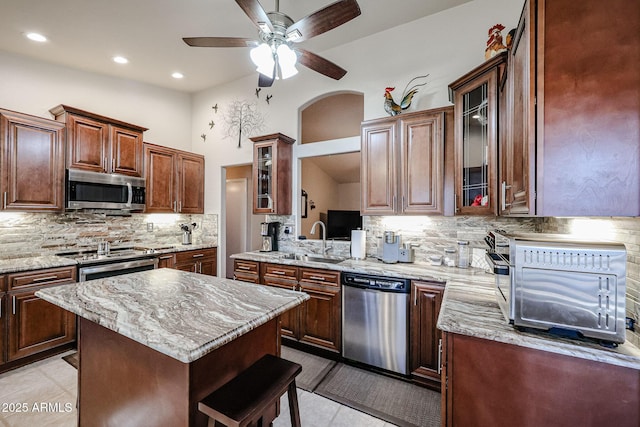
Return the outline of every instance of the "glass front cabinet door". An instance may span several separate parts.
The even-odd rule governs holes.
[[[251,138],[254,143],[253,186],[253,214],[272,214],[287,215],[291,214],[291,178],[292,144],[296,141],[280,133]]]
[[[457,215],[496,215],[498,203],[497,182],[498,94],[498,82],[504,68],[504,55],[500,55],[487,61],[449,86],[452,99],[454,103],[455,131],[455,211]]]

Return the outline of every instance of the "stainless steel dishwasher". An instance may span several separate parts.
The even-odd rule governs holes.
[[[409,316],[410,280],[353,273],[342,273],[342,323],[343,327],[342,344],[344,358],[405,375],[409,374],[408,353],[409,333],[408,328]]]

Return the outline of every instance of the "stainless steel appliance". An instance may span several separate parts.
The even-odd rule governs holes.
[[[182,244],[184,245],[188,245],[192,244],[192,231],[197,227],[197,223],[188,223],[184,224],[180,224],[181,229],[183,233],[182,240]]]
[[[112,209],[130,211],[142,211],[145,207],[146,184],[144,178],[134,177],[125,175],[101,173],[72,169],[67,169],[66,174],[66,187],[65,196],[67,209]]]
[[[264,252],[277,251],[278,249],[278,230],[279,222],[261,222],[261,227],[262,245],[260,251]]]
[[[397,263],[399,259],[399,253],[401,249],[400,236],[396,235],[391,231],[385,231],[384,234],[383,246],[382,261],[386,263]]]
[[[118,248],[112,248],[108,254],[99,256],[97,250],[60,252],[56,255],[74,259],[78,264],[78,280],[82,282],[95,279],[114,276],[141,271],[156,269],[158,265],[158,260],[153,254],[146,250],[128,247],[122,247]]]
[[[590,338],[622,344],[625,340],[626,251],[624,244],[609,242],[596,242],[580,240],[567,235],[539,234],[512,234],[492,232],[485,239],[490,247],[487,253],[487,259],[496,274],[496,296],[505,318],[516,326],[535,328],[570,336]]]
[[[345,272],[342,275],[342,321],[343,329],[342,340],[343,356],[347,359],[405,375],[409,374],[408,353],[408,336],[410,280],[406,279],[375,276]]]

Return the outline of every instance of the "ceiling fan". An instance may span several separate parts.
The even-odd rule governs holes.
[[[194,47],[252,47],[250,55],[259,73],[259,87],[269,87],[277,77],[285,79],[297,73],[296,62],[313,70],[336,80],[340,79],[346,74],[345,70],[332,62],[309,51],[293,46],[298,43],[328,31],[341,25],[360,15],[361,11],[356,0],[339,0],[295,22],[287,15],[279,11],[279,0],[275,2],[276,11],[266,13],[258,0],[236,0],[236,2],[259,30],[258,40],[238,37],[193,37],[183,38],[185,43]]]

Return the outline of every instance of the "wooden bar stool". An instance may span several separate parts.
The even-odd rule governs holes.
[[[198,410],[212,419],[229,427],[243,427],[251,425],[262,426],[262,416],[270,405],[274,405],[284,393],[288,391],[288,398],[292,427],[300,427],[300,422],[295,377],[301,372],[302,368],[299,364],[271,355],[265,355],[255,363],[218,389],[207,396],[198,403]]]

